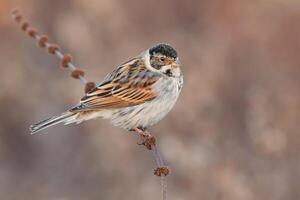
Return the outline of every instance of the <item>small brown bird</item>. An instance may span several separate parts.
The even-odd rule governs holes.
[[[69,124],[72,123],[80,123],[89,119],[100,118],[110,119],[112,123],[116,126],[129,130],[137,129],[144,130],[148,127],[160,121],[173,107],[180,93],[183,83],[183,76],[181,70],[181,65],[176,50],[168,44],[159,44],[143,52],[138,56],[126,62],[119,66],[112,72],[106,76],[102,82],[83,97],[78,105],[58,116],[52,117],[37,123],[29,127],[32,134],[59,123]]]

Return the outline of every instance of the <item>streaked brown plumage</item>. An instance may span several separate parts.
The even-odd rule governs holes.
[[[48,119],[31,126],[30,131],[34,133],[55,124],[62,122],[66,124],[73,123],[79,123],[83,121],[99,117],[111,119],[114,125],[119,126],[128,130],[139,127],[146,128],[160,121],[172,108],[176,101],[181,89],[183,81],[180,67],[180,63],[177,56],[177,52],[170,46],[165,44],[159,44],[144,52],[139,56],[128,61],[117,67],[114,71],[107,75],[99,85],[86,94],[76,106],[59,116]]]

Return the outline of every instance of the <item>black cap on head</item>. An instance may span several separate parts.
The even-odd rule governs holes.
[[[149,52],[151,56],[152,55],[155,53],[159,53],[168,57],[169,57],[177,58],[177,53],[175,49],[169,45],[167,44],[159,44],[155,46],[151,48],[150,48]]]

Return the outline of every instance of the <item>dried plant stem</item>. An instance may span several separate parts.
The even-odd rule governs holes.
[[[144,131],[138,128],[132,130],[138,133],[141,138],[142,142],[141,145],[144,145],[147,149],[151,151],[155,160],[157,167],[154,172],[155,175],[160,177],[161,181],[162,199],[163,200],[167,200],[167,181],[166,177],[170,172],[170,171],[169,167],[165,166],[163,159],[157,147],[156,140],[156,138],[146,131]]]
[[[154,145],[151,150],[155,159],[158,169],[159,168],[165,167],[162,157],[157,147],[155,146],[157,145]],[[166,175],[162,174],[160,177],[161,181],[162,198],[162,200],[167,200],[167,182]]]
[[[71,72],[71,76],[76,79],[79,79],[85,86],[85,91],[86,93],[90,90],[95,87],[95,83],[91,81],[87,81],[85,77],[84,76],[85,74],[83,70],[76,67],[75,66],[72,62],[72,60],[71,55],[67,54],[63,54],[60,48],[57,44],[52,44],[48,42],[48,37],[45,35],[40,35],[36,29],[30,26],[30,25],[23,17],[17,9],[12,12],[12,13],[15,20],[20,26],[23,31],[27,32],[28,35],[33,38],[36,39],[40,48],[44,48],[48,50],[48,53],[57,56],[61,61],[61,67],[64,68],[68,68]]]
[[[62,52],[58,49],[56,49],[54,53],[60,60],[63,60],[64,58],[64,56]],[[68,62],[67,64],[67,68],[72,72],[73,72],[77,69],[76,68],[72,62]],[[87,81],[83,75],[79,75],[78,78],[84,85],[85,83],[86,85]],[[45,47],[48,48],[46,49],[51,48],[51,44],[50,44],[47,42],[45,42]],[[39,41],[41,37],[37,34],[36,34],[34,38],[38,41]]]
[[[15,20],[20,26],[22,30],[28,33],[28,35],[37,40],[39,47],[47,49],[49,54],[56,55],[61,61],[61,68],[68,68],[71,72],[71,76],[76,79],[79,79],[85,86],[85,91],[86,93],[90,90],[95,87],[94,82],[85,80],[87,79],[84,76],[84,71],[76,67],[72,62],[71,56],[68,54],[63,54],[60,49],[58,45],[49,43],[47,35],[40,35],[36,29],[31,27],[28,22],[23,19],[23,17],[18,10],[14,10],[12,13]],[[161,181],[162,195],[162,200],[167,200],[167,183],[166,176],[170,173],[170,169],[165,165],[161,155],[158,149],[156,143],[156,139],[148,132],[137,128],[132,131],[137,132],[141,137],[143,142],[141,144],[145,146],[149,150],[151,151],[155,160],[157,167],[154,171],[155,175],[160,177]]]

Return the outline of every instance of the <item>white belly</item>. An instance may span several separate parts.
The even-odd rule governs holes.
[[[178,78],[162,78],[155,83],[152,87],[153,91],[156,92],[157,96],[154,100],[135,106],[119,109],[115,110],[111,116],[109,117],[114,125],[120,127],[130,130],[130,129],[138,127],[142,127],[146,128],[147,127],[155,124],[161,120],[171,110],[175,104],[179,95],[182,85],[182,77]]]

